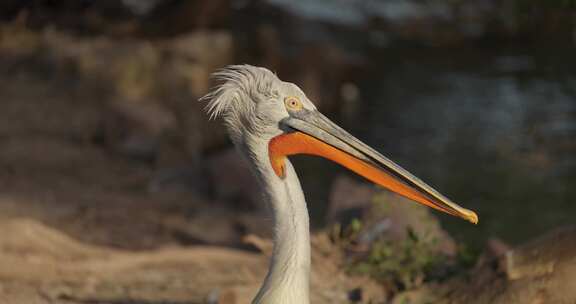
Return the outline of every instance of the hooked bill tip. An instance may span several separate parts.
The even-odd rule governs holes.
[[[469,210],[465,210],[467,211],[464,216],[466,220],[474,224],[478,224],[479,220],[478,215],[474,212]]]

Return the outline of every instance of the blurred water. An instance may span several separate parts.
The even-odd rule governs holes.
[[[445,224],[454,234],[471,239],[476,242],[491,236],[498,236],[512,242],[522,241],[553,227],[576,222],[576,61],[570,51],[547,54],[507,51],[482,52],[477,50],[437,51],[432,54],[427,50],[412,52],[389,52],[375,70],[382,71],[380,77],[372,74],[374,80],[362,84],[365,104],[357,114],[357,121],[364,122],[349,126],[360,136],[464,206],[478,211],[481,221],[478,227],[444,217]]]
[[[450,9],[450,3],[442,1],[388,0],[384,1],[380,0],[268,0],[268,2],[285,8],[295,14],[309,19],[341,24],[341,25],[354,26],[360,25],[372,17],[383,18],[389,21],[398,22],[408,19],[417,18],[429,17],[441,19],[450,19],[452,15]]]
[[[372,72],[359,83],[360,99],[355,111],[341,116],[351,118],[343,120],[331,115],[354,134],[430,184],[458,203],[477,212],[481,223],[476,226],[437,212],[446,228],[455,236],[480,249],[487,238],[496,236],[512,243],[522,242],[557,226],[576,223],[576,59],[569,55],[571,51],[542,54],[523,51],[441,50],[401,50],[384,50],[375,57]],[[338,172],[345,172],[334,165],[321,160],[296,158],[300,170],[313,217],[322,218],[330,182]]]
[[[557,226],[576,223],[576,57],[574,48],[549,45],[501,46],[495,41],[487,48],[403,48],[383,37],[384,43],[370,42],[370,35],[357,34],[353,38],[336,34],[331,41],[357,51],[371,67],[369,75],[358,75],[359,100],[357,104],[343,106],[348,112],[334,118],[359,137],[465,207],[476,210],[481,218],[477,227],[443,215],[442,220],[451,233],[479,248],[487,237],[496,236],[513,243],[524,241]],[[447,21],[457,27],[464,36],[481,37],[486,30],[485,16],[496,15],[502,23],[515,22],[513,11],[504,11],[500,1],[476,1],[459,3],[457,13],[448,1],[388,0],[295,0],[267,0],[307,19],[350,26],[361,26],[374,17],[396,24],[410,24],[411,20],[428,20],[432,24]],[[330,181],[339,169],[336,165],[298,157],[304,187],[316,222],[324,213],[328,194]]]

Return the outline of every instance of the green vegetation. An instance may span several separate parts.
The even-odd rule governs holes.
[[[379,240],[373,243],[366,257],[354,262],[350,267],[350,273],[367,274],[376,279],[395,289],[410,289],[418,287],[427,279],[434,275],[435,270],[436,270],[449,262],[447,257],[434,251],[434,247],[430,244],[426,242],[422,242],[412,231],[409,232],[410,237],[399,242]]]
[[[463,245],[458,243],[455,255],[450,255],[439,249],[441,240],[434,235],[434,229],[429,233],[418,232],[410,225],[406,226],[405,237],[401,239],[391,239],[383,233],[368,244],[362,241],[362,235],[368,228],[368,224],[358,219],[353,219],[346,227],[336,226],[333,231],[333,238],[347,253],[347,268],[350,274],[367,275],[382,283],[385,288],[395,293],[405,290],[416,289],[426,282],[443,280],[459,271],[467,268],[475,262],[476,256]],[[405,205],[405,202],[391,202],[376,198],[372,210],[373,216],[383,218],[385,217],[389,208],[396,208],[395,204]],[[424,222],[429,221],[437,224],[434,218],[423,208],[417,205],[418,211],[425,211],[425,219],[419,214],[415,215]]]

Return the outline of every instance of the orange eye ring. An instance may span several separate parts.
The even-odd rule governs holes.
[[[303,107],[301,102],[298,98],[293,96],[289,96],[284,99],[285,106],[290,110],[294,111],[298,111],[302,109],[302,107]]]

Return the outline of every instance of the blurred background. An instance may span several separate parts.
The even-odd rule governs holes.
[[[245,253],[264,252],[271,223],[252,177],[230,144],[220,121],[208,121],[198,100],[213,86],[209,74],[229,64],[249,63],[275,71],[281,79],[296,83],[327,116],[458,203],[479,213],[479,226],[433,212],[434,229],[450,240],[449,256],[457,256],[467,270],[486,250],[499,251],[527,242],[554,229],[576,223],[576,4],[573,0],[223,0],[201,1],[167,0],[4,0],[0,4],[0,216],[10,236],[3,254],[54,256],[53,265],[89,253],[78,253],[60,241],[60,234],[93,246],[140,252],[169,247],[208,246],[231,248]],[[345,242],[345,262],[354,261],[349,272],[378,278],[355,251],[375,252],[357,248],[369,234],[383,232],[394,217],[368,218],[377,202],[403,201],[390,193],[377,190],[328,161],[300,156],[293,158],[308,200],[314,232],[320,234],[339,229],[331,243]],[[70,288],[55,297],[66,303],[75,299],[96,299],[94,303],[161,303],[147,301],[117,302],[98,302],[98,294]],[[387,300],[396,292],[423,285],[427,277],[385,283]],[[24,293],[19,278],[3,282],[15,288],[2,294],[16,304]],[[418,222],[418,215],[397,215]],[[215,282],[205,290],[218,290]],[[136,292],[131,298],[146,298]],[[257,237],[247,242],[246,235]]]

